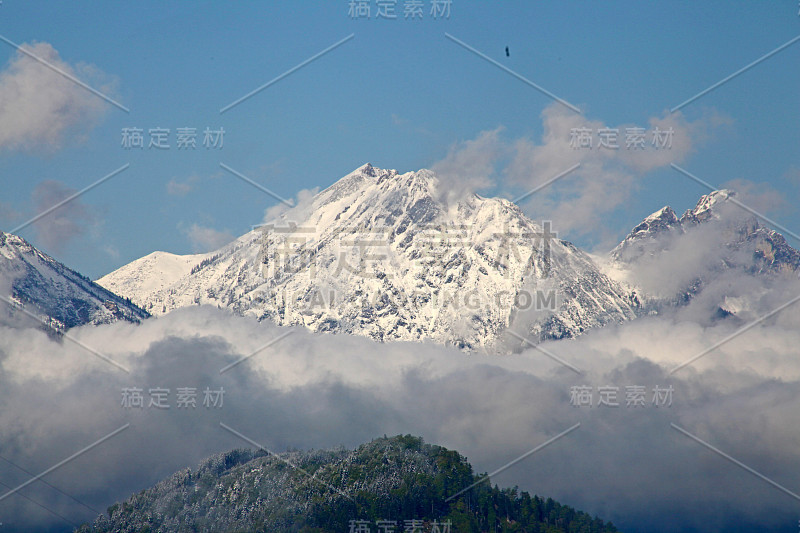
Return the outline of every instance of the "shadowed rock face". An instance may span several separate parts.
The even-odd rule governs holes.
[[[41,252],[20,237],[0,232],[0,286],[4,296],[39,318],[57,331],[87,324],[100,324],[123,320],[136,323],[148,317],[148,313]],[[4,324],[12,324],[20,320],[33,320],[2,301],[2,320]]]

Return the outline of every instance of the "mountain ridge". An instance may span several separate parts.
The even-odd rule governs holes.
[[[668,205],[648,216],[629,233],[610,253],[611,258],[621,263],[633,263],[645,255],[653,255],[670,247],[673,239],[683,236],[695,228],[710,224],[719,224],[720,233],[727,238],[723,244],[731,248],[736,248],[749,243],[754,243],[753,258],[756,263],[755,267],[758,272],[772,271],[777,272],[789,270],[793,272],[800,269],[800,252],[789,245],[780,233],[761,224],[756,216],[748,212],[745,216],[741,212],[741,208],[729,200],[737,196],[736,192],[726,189],[721,189],[702,196],[694,208],[687,210],[679,219]]]
[[[97,283],[114,288],[156,315],[187,305],[211,304],[282,325],[303,325],[314,331],[354,333],[381,341],[427,339],[469,350],[519,344],[504,336],[507,329],[534,341],[574,337],[589,329],[634,318],[638,313],[637,299],[602,273],[589,256],[551,231],[549,223],[538,224],[526,217],[516,205],[504,199],[486,198],[474,194],[458,202],[444,203],[436,174],[426,169],[402,174],[365,164],[326,188],[305,204],[293,207],[266,224],[205,257],[204,264],[160,290],[148,291],[131,279],[147,277],[136,261],[99,279]]]
[[[40,321],[57,332],[62,332],[70,328],[88,324],[97,325],[123,320],[137,324],[151,315],[128,300],[112,292],[40,251],[21,237],[0,231],[0,278],[7,287],[3,287],[3,292],[9,290],[9,301],[38,317]],[[8,308],[4,323],[10,325],[20,318],[14,308],[4,304]]]
[[[642,295],[642,302],[650,314],[658,314],[673,309],[694,306],[693,317],[700,323],[710,323],[719,319],[752,320],[768,311],[759,303],[760,295],[776,290],[782,291],[796,282],[800,271],[800,252],[788,244],[783,235],[761,223],[758,217],[732,200],[737,196],[735,191],[723,189],[702,196],[695,206],[678,218],[668,205],[645,218],[609,254],[605,269],[610,276]]]

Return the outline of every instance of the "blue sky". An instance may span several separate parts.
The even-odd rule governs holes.
[[[715,186],[732,182],[749,193],[748,203],[786,227],[800,233],[800,217],[795,200],[800,192],[800,42],[791,45],[671,115],[671,109],[800,34],[797,1],[672,3],[668,2],[484,2],[452,0],[449,18],[433,18],[426,0],[422,20],[404,20],[404,0],[396,2],[397,20],[376,19],[377,1],[372,0],[370,19],[349,17],[348,1],[243,3],[135,2],[46,2],[7,0],[0,4],[0,35],[60,66],[130,110],[125,112],[61,77],[21,56],[12,45],[0,42],[0,184],[0,227],[8,232],[46,207],[129,163],[126,169],[18,234],[93,279],[154,250],[191,254],[248,231],[278,201],[220,168],[221,162],[283,197],[292,198],[303,189],[323,188],[365,162],[405,172],[437,165],[473,149],[494,179],[482,194],[515,197],[569,167],[569,151],[560,151],[569,135],[547,140],[543,115],[560,123],[650,127],[653,119],[677,122],[674,162]],[[562,236],[590,249],[608,248],[648,214],[669,203],[680,215],[707,190],[669,167],[670,159],[630,166],[622,147],[612,159],[585,160],[582,176],[566,177],[524,209],[534,218],[549,217]],[[121,130],[132,127],[148,129],[169,128],[169,149],[124,149]],[[352,39],[222,114],[220,109],[351,34]],[[581,116],[446,37],[447,33],[582,110]],[[177,128],[197,128],[197,149],[176,149]],[[201,144],[204,129],[225,129],[223,148],[205,149]],[[521,152],[532,155],[529,172],[520,174]],[[606,196],[586,193],[593,185],[615,192]],[[576,162],[589,155],[573,148]]]

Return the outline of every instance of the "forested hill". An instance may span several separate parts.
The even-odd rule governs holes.
[[[448,502],[450,497],[484,477],[474,475],[471,465],[457,452],[424,443],[421,438],[407,435],[376,439],[353,450],[340,449],[284,453],[277,457],[264,451],[237,450],[214,456],[202,462],[196,470],[186,469],[108,509],[108,514],[79,528],[78,532],[137,532],[232,531],[341,533],[390,532],[441,533],[452,532],[565,532],[588,533],[618,531],[613,525],[557,502],[513,489],[494,488],[486,480]]]

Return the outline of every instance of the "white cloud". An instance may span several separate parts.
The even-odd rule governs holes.
[[[229,231],[219,231],[212,228],[201,226],[195,223],[190,226],[185,232],[191,243],[194,252],[199,253],[214,251],[233,241],[235,237]]]
[[[282,202],[280,202],[266,209],[261,223],[266,224],[275,223],[288,220],[292,222],[300,222],[306,220],[311,213],[314,197],[319,193],[319,187],[309,189],[303,189],[298,192],[295,199],[291,200],[292,208]]]
[[[169,181],[166,186],[167,193],[170,195],[183,197],[193,190],[196,183],[199,179],[195,174],[183,181],[179,181],[174,178]]]
[[[431,167],[439,181],[439,192],[441,200],[449,204],[463,199],[474,192],[493,185],[494,164],[505,148],[498,137],[503,128],[481,132],[476,139],[465,141],[451,146],[446,157]]]
[[[693,311],[692,320],[707,321],[725,298],[759,299],[762,295],[780,293],[774,286],[797,275],[787,268],[782,274],[775,273],[775,280],[770,276],[754,276],[749,273],[766,267],[756,257],[759,250],[767,250],[767,257],[776,254],[757,238],[743,239],[742,228],[752,228],[757,219],[748,212],[731,202],[721,202],[713,205],[713,212],[717,217],[695,226],[686,224],[682,232],[665,232],[658,235],[656,240],[649,242],[645,251],[626,267],[622,277],[628,282],[642,289],[645,294],[668,299],[681,298],[686,290],[699,280],[703,280],[702,291],[682,312],[686,318]],[[754,195],[736,194],[735,198],[762,209],[777,202],[771,189],[766,188]]]
[[[57,252],[62,252],[71,241],[86,234],[89,227],[97,223],[99,219],[94,212],[77,197],[36,221],[33,225],[43,246],[49,250]],[[47,180],[38,184],[32,194],[33,205],[36,213],[41,213],[76,193],[77,191],[55,180]]]
[[[83,136],[91,129],[108,108],[108,104],[89,91],[18,50],[10,63],[0,74],[0,125],[0,148],[29,150],[34,148],[57,149],[70,137]],[[94,83],[100,82],[100,90],[111,91],[113,84],[103,84],[105,76],[95,67],[83,64],[71,65],[62,60],[56,50],[48,42],[22,44],[23,48],[73,77]]]
[[[433,164],[432,168],[441,182],[442,199],[446,201],[458,200],[481,189],[499,184],[512,199],[537,188],[579,163],[579,167],[552,184],[526,197],[520,204],[526,213],[538,219],[552,220],[560,232],[579,236],[595,232],[604,216],[630,200],[644,174],[658,168],[683,162],[716,128],[729,123],[729,119],[717,114],[708,114],[693,122],[687,121],[680,112],[650,118],[647,125],[637,125],[645,130],[646,147],[642,150],[626,149],[626,129],[638,126],[633,124],[616,126],[618,149],[598,147],[598,130],[610,127],[601,121],[587,119],[554,102],[542,111],[543,133],[539,142],[524,138],[505,140],[501,138],[502,128],[481,132],[476,138],[452,146],[445,158]],[[588,128],[593,134],[593,149],[576,149],[570,143],[571,133],[574,128]],[[656,148],[652,145],[653,131],[657,128],[663,131],[672,130],[671,148]]]
[[[667,166],[673,163],[678,164],[683,162],[695,149],[700,137],[705,138],[706,134],[699,131],[709,129],[708,125],[703,124],[703,119],[693,122],[688,122],[680,111],[673,113],[669,113],[665,111],[662,117],[651,117],[646,132],[647,148],[643,150],[630,150],[624,149],[624,133],[626,127],[634,127],[630,125],[620,127],[621,147],[616,153],[624,163],[634,171],[643,174],[657,168]],[[669,148],[663,148],[655,149],[652,144],[653,132],[657,129],[663,132],[673,131]]]
[[[393,113],[390,116],[392,124],[396,126],[403,126],[409,123],[409,120],[397,114]]]
[[[470,356],[431,344],[401,343],[377,344],[361,337],[309,333],[302,328],[221,375],[219,369],[259,349],[286,330],[206,307],[179,310],[137,326],[122,324],[71,330],[78,340],[131,368],[127,375],[71,342],[57,343],[38,330],[0,332],[0,441],[4,456],[36,473],[128,422],[131,428],[49,475],[47,480],[99,510],[210,454],[248,445],[220,428],[220,421],[272,449],[353,446],[382,434],[413,433],[466,454],[479,473],[500,467],[580,421],[580,428],[494,477],[494,482],[544,495],[612,520],[624,530],[667,531],[708,528],[708,509],[715,509],[713,529],[774,528],[797,518],[795,500],[671,428],[673,422],[794,491],[800,474],[800,427],[793,423],[800,404],[800,364],[795,351],[800,339],[800,315],[787,313],[727,343],[672,376],[667,371],[736,330],[728,322],[708,327],[678,318],[655,317],[590,333],[576,340],[549,342],[544,347],[585,371],[579,376],[532,349],[507,357]],[[225,387],[225,405],[220,410],[124,410],[120,405],[121,387],[168,388],[187,387]],[[574,385],[619,386],[622,405],[617,408],[576,408],[569,404],[569,388]],[[67,516],[90,521],[90,513],[44,486],[35,483],[26,493]],[[0,515],[52,522],[53,518],[17,496],[0,502]],[[647,407],[637,409],[624,407],[627,385],[647,386]],[[672,407],[652,407],[650,398],[654,385],[674,387]],[[29,478],[0,463],[5,483],[20,483]]]
[[[600,121],[586,119],[554,103],[542,112],[544,132],[539,143],[520,138],[514,145],[515,155],[507,170],[508,182],[524,191],[534,189],[580,162],[580,167],[551,185],[529,196],[522,204],[525,210],[535,216],[555,220],[562,231],[580,235],[594,231],[603,217],[630,199],[643,175],[654,169],[683,162],[709,127],[703,119],[689,123],[679,112],[649,119],[649,126],[631,124],[610,126]],[[569,144],[573,128],[588,128],[593,134],[593,148],[575,148]],[[645,129],[646,149],[626,149],[626,128],[640,127]],[[652,132],[657,127],[664,131],[672,128],[672,148],[658,148],[652,146]],[[617,129],[617,148],[599,147],[597,131],[603,128]]]
[[[120,258],[120,253],[118,249],[114,246],[110,245],[105,245],[102,249],[108,256],[116,260]]]
[[[724,183],[719,187],[733,190],[736,194],[736,199],[746,206],[763,214],[778,211],[789,206],[785,194],[779,191],[766,182],[755,182],[751,180],[740,178],[735,178]],[[742,210],[741,214],[748,214]],[[797,206],[791,205],[792,209]]]

